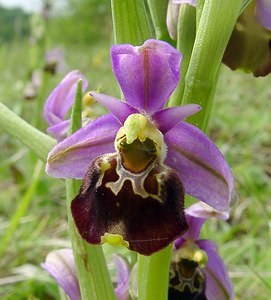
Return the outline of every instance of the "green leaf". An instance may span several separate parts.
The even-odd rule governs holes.
[[[139,300],[163,300],[167,299],[168,294],[169,272],[170,263],[171,259],[172,245],[150,256],[138,255],[138,278]]]
[[[148,17],[144,1],[142,0],[111,0],[112,14],[114,35],[115,43],[118,44],[127,43],[135,45],[141,45],[146,40],[153,37],[152,25]]]
[[[55,140],[32,126],[13,112],[9,109],[4,104],[0,103],[0,124],[1,128],[11,135],[19,140],[24,144],[38,156],[41,160],[46,161],[48,153],[55,144],[56,142]]]

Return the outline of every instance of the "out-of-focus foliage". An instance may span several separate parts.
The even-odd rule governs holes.
[[[14,40],[14,39],[21,38],[28,36],[30,31],[29,20],[29,15],[19,8],[9,9],[5,9],[4,7],[0,6],[0,42],[10,42]]]
[[[66,43],[75,44],[79,43],[82,44],[90,44],[97,43],[97,41],[110,37],[112,33],[112,25],[110,7],[110,0],[69,0],[68,3],[58,16],[54,17],[51,21],[50,33],[55,40],[60,40]]]

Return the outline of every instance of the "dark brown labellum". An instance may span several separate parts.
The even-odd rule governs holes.
[[[113,234],[121,235],[128,244],[128,248],[144,255],[149,255],[167,246],[186,231],[188,227],[185,219],[183,207],[184,193],[182,184],[177,174],[168,167],[155,163],[151,165],[142,173],[133,174],[123,168],[121,164],[121,160],[119,155],[115,153],[101,156],[92,161],[85,176],[79,193],[76,198],[72,201],[71,208],[73,217],[78,230],[83,239],[92,244],[101,244],[101,237],[108,233]]]

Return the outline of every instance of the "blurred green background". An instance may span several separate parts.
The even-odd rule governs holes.
[[[237,299],[248,299],[267,300],[271,294],[271,109],[271,77],[258,78],[239,72],[233,72],[222,66],[208,133],[217,144],[227,159],[234,173],[236,194],[232,202],[231,219],[226,222],[209,220],[203,228],[202,238],[211,238],[217,242],[220,253],[229,269],[230,276],[233,282]],[[36,108],[42,106],[50,92],[69,70],[78,69],[89,79],[89,89],[119,97],[119,89],[112,73],[109,51],[113,42],[110,1],[106,0],[70,0],[56,9],[56,1],[50,4],[44,0],[43,18],[40,11],[35,14],[26,13],[20,9],[6,9],[0,6],[0,89],[1,101],[18,114],[32,124],[38,124],[41,130],[47,130],[41,111],[37,112]],[[0,127],[0,255],[0,299],[60,299],[58,288],[46,272],[41,269],[40,264],[50,250],[70,246],[67,230],[64,181],[50,178],[42,170],[39,175],[37,160],[22,144],[8,135]],[[42,72],[48,67],[44,54],[54,49],[62,54],[62,60],[54,74]],[[34,70],[40,70],[45,83],[29,96],[29,87]]]

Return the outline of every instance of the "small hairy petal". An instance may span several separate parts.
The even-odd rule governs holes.
[[[271,30],[271,1],[269,0],[257,0],[256,3],[256,8],[258,21],[266,28],[270,30]]]
[[[117,119],[112,115],[108,114],[97,119],[90,123],[56,145],[50,152],[47,159],[46,172],[53,177],[66,178],[76,178],[80,179],[83,178],[89,164],[93,159],[99,155],[112,152],[114,151],[114,139],[121,125]]]
[[[113,70],[124,94],[126,101],[133,106],[145,111],[151,113],[162,108],[175,88],[179,80],[180,72],[180,64],[182,56],[183,55],[170,45],[168,43],[156,40],[148,40],[141,46],[133,46],[128,44],[120,45],[116,45],[111,48],[111,51]]]
[[[183,208],[183,192],[182,185],[176,173],[170,169],[157,165],[149,172],[144,180],[144,189],[148,194],[144,197],[135,193],[130,180],[125,180],[116,193],[114,193],[108,184],[117,181],[119,177],[116,171],[118,166],[118,161],[117,154],[112,154],[109,156],[98,157],[90,164],[79,193],[76,198],[72,201],[71,208],[72,214],[77,228],[83,239],[92,244],[97,244],[101,243],[101,237],[107,233],[120,235],[128,243],[127,247],[131,250],[136,251],[144,255],[149,255],[167,246],[187,229]],[[101,165],[105,158],[107,167],[103,174]],[[160,199],[155,198],[153,195],[159,195]],[[135,183],[138,178],[134,178]]]
[[[114,254],[113,256],[113,260],[116,266],[117,270],[117,277],[118,277],[117,281],[117,285],[115,289],[115,293],[117,297],[118,300],[128,300],[129,298],[129,274],[130,274],[127,261],[119,255]]]
[[[80,300],[80,293],[77,278],[75,267],[75,264],[72,251],[71,249],[63,249],[59,250],[56,250],[49,253],[46,258],[45,262],[40,265],[49,272],[63,289],[68,296],[69,296],[71,300]]]
[[[160,110],[156,112],[152,115],[152,118],[161,132],[165,134],[168,131],[173,127],[184,119],[198,112],[201,108],[199,105],[195,104],[190,104],[176,107],[172,107]]]
[[[57,124],[62,121],[63,121],[66,114],[71,107],[74,101],[75,97],[78,80],[83,79],[83,90],[87,89],[86,88],[88,83],[84,76],[77,70],[75,70],[68,73],[56,88],[55,88],[46,101],[44,108],[44,116],[49,125],[53,125]]]
[[[216,247],[212,241],[206,240],[201,240],[197,242],[199,247],[207,253],[208,258],[208,262],[206,266],[203,270],[205,274],[206,278],[206,288],[205,292],[208,300],[233,300],[234,296],[233,287],[228,275],[226,267],[221,257],[218,255]]]
[[[168,147],[168,153],[165,163],[177,171],[184,185],[186,193],[191,195],[206,203],[220,211],[227,211],[229,208],[229,204],[233,188],[233,177],[230,169],[222,154],[209,138],[197,128],[184,122],[180,122],[164,135],[165,142]]]
[[[127,103],[113,97],[106,95],[93,92],[90,92],[91,96],[97,101],[105,107],[122,123],[124,123],[124,122],[130,114],[138,113],[138,110]]]

